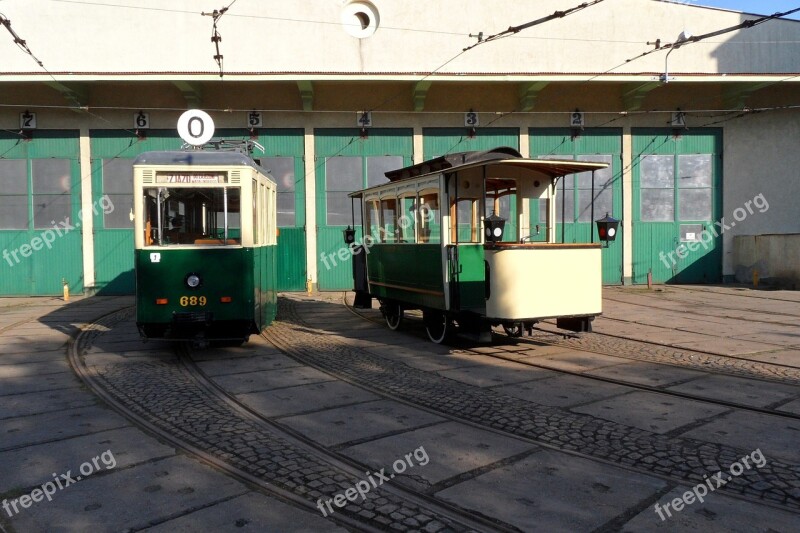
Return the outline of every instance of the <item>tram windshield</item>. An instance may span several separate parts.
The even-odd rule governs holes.
[[[240,189],[235,187],[215,187],[211,188],[183,187],[154,187],[144,189],[145,245],[239,245],[241,241],[240,210]]]

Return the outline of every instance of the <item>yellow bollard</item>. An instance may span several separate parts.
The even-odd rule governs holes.
[[[307,294],[310,296],[312,293],[313,292],[312,287],[312,280],[313,279],[309,278],[307,280],[306,290],[307,288]]]
[[[63,298],[65,302],[69,302],[69,287],[68,283],[65,278],[62,278],[63,290]]]
[[[753,272],[753,284],[754,288],[758,288],[759,280],[759,274],[757,269],[754,269]]]

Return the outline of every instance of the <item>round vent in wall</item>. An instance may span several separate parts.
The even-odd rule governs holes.
[[[380,20],[378,12],[375,6],[369,2],[359,0],[349,3],[342,8],[341,21],[343,27],[352,37],[363,38],[369,37],[375,33],[378,28]]]

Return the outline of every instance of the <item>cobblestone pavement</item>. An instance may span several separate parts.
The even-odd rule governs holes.
[[[272,485],[316,505],[352,488],[365,477],[360,470],[337,468],[323,458],[280,434],[274,429],[234,409],[217,394],[197,381],[177,360],[169,358],[168,350],[162,357],[133,362],[107,363],[107,358],[87,356],[87,361],[106,389],[128,409],[184,442]],[[427,532],[470,531],[468,527],[437,512],[399,495],[390,489],[373,487],[362,501],[349,502],[343,508],[333,507],[334,511],[368,527],[385,528],[401,531],[421,528]],[[92,346],[102,345],[101,338],[114,331],[115,324],[131,320],[133,310],[126,310],[102,321],[85,336],[79,349],[83,351]]]
[[[749,450],[683,438],[673,438],[597,418],[521,400],[492,390],[488,390],[447,379],[353,347],[332,335],[320,335],[312,330],[320,306],[328,305],[288,295],[280,302],[280,320],[266,332],[267,337],[300,361],[369,388],[426,408],[514,435],[525,437],[557,449],[579,452],[584,455],[691,484],[700,483],[717,472],[726,470]],[[720,490],[751,496],[792,508],[800,509],[800,466],[773,461],[763,468],[732,479]]]
[[[130,304],[128,299],[99,299],[61,309],[32,300],[27,311],[0,306],[0,498],[16,498],[94,454],[98,447],[113,449],[120,465],[13,516],[0,515],[0,531],[80,530],[117,531],[329,531],[354,530],[447,531],[490,530],[555,531],[795,531],[800,515],[800,452],[795,448],[800,425],[789,419],[691,400],[677,400],[556,371],[575,366],[598,375],[627,375],[671,389],[704,388],[717,394],[753,396],[754,405],[784,404],[788,412],[798,412],[800,390],[783,375],[771,375],[771,382],[751,379],[762,367],[747,365],[745,374],[727,375],[717,368],[697,368],[669,358],[636,360],[637,350],[624,358],[588,352],[586,347],[521,343],[470,349],[434,345],[422,339],[412,320],[410,332],[393,332],[355,316],[342,306],[342,293],[308,296],[288,294],[281,297],[279,320],[241,348],[212,348],[179,356],[167,343],[141,343],[128,310],[109,315],[87,329],[83,323]],[[708,352],[706,338],[729,326],[736,341],[717,349],[763,356],[764,369],[793,358],[789,320],[797,301],[780,310],[786,325],[758,332],[722,320],[690,342]],[[160,443],[97,402],[71,375],[62,355],[70,337],[83,330],[78,348],[93,383],[100,383],[112,402],[170,437]],[[613,297],[633,302],[609,304],[610,318],[641,321],[624,334],[633,338],[658,335],[678,353],[682,337],[660,327],[659,313],[671,313],[688,299],[675,292],[673,302],[645,301],[646,306],[664,305],[667,309],[642,319],[639,300],[625,293]],[[425,460],[370,492],[324,518],[316,503],[343,493],[382,469],[424,448]],[[552,368],[536,368],[479,354],[501,350],[510,357],[547,359]],[[711,486],[706,501],[679,506],[699,486]],[[763,452],[764,464],[735,471],[757,448]],[[773,361],[761,346],[786,347]],[[224,469],[209,468],[194,457],[206,458]],[[711,294],[707,299],[717,304],[728,296]],[[757,302],[753,307],[765,312],[770,302]]]

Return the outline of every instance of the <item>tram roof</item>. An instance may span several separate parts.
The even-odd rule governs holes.
[[[515,166],[538,172],[554,179],[571,174],[603,169],[608,167],[607,163],[584,162],[569,160],[541,159],[526,159],[515,149],[508,147],[500,147],[485,151],[474,151],[455,153],[442,156],[410,166],[384,173],[391,183],[400,182],[438,173],[462,170],[474,167],[496,165]],[[350,197],[359,197],[367,189],[350,193]],[[369,189],[387,185],[383,184]]]
[[[223,151],[187,150],[179,151],[150,151],[141,153],[134,161],[133,165],[185,165],[230,166],[234,165],[249,166],[265,174],[269,174],[266,170],[258,165],[250,156],[235,150]]]

